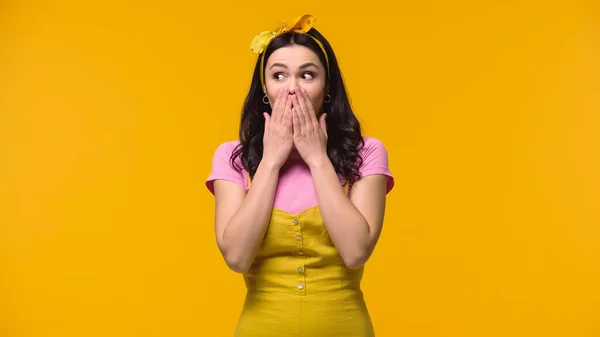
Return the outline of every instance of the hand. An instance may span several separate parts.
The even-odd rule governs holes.
[[[292,115],[293,125],[293,140],[296,148],[305,162],[309,167],[313,167],[328,159],[327,152],[327,131],[325,119],[327,114],[322,114],[318,120],[308,94],[304,89],[298,89],[294,95],[292,95],[293,99]]]
[[[264,112],[265,123],[263,141],[263,156],[262,161],[281,169],[287,159],[293,146],[292,113],[291,115],[292,99],[287,89],[280,89],[277,96],[270,117],[268,113]]]

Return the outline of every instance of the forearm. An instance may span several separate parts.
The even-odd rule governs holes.
[[[251,264],[254,259],[256,252],[260,246],[264,237],[271,215],[273,204],[279,173],[279,168],[273,165],[261,162],[259,165],[252,181],[252,188],[250,188],[242,204],[227,224],[223,233],[222,244],[222,248],[225,258],[230,266],[237,271],[244,272]]]
[[[328,232],[334,244],[348,268],[354,268],[359,267],[364,263],[368,250],[371,235],[368,222],[347,196],[344,192],[344,188],[340,185],[338,177],[332,164],[328,157],[311,166],[311,171],[321,214]]]

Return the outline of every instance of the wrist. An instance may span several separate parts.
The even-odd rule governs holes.
[[[264,158],[260,161],[259,166],[259,168],[261,168],[270,174],[279,172],[283,164],[273,160],[271,160],[268,158]]]
[[[327,154],[324,154],[317,157],[316,157],[308,163],[306,164],[308,165],[310,170],[317,170],[331,166],[331,162]]]

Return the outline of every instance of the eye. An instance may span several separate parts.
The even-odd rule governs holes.
[[[304,78],[308,80],[310,80],[314,79],[314,74],[311,72],[305,72],[303,75]]]
[[[282,72],[278,72],[273,74],[273,78],[276,80],[281,80],[284,75]]]

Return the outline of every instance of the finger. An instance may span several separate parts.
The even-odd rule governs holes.
[[[293,107],[291,110],[293,130],[294,135],[300,135],[301,133],[302,128],[301,124],[296,107]]]
[[[306,110],[305,110],[310,122],[314,123],[318,123],[318,121],[316,117],[316,114],[313,107],[312,102],[308,93],[305,89],[301,89],[301,93],[304,99]]]
[[[278,123],[280,122],[283,116],[283,110],[287,103],[287,90],[283,89],[281,89],[278,99],[279,103],[276,110],[276,118],[275,122]]]
[[[326,118],[327,113],[323,113],[320,118],[319,121],[319,123],[326,137],[327,137],[327,133]]]
[[[282,103],[283,91],[283,89],[279,89],[278,93],[277,94],[275,103],[272,108],[271,119],[275,124],[279,118],[280,114],[280,107]]]
[[[282,114],[282,122],[287,122],[289,117],[291,120],[291,111],[293,104],[293,102],[292,95],[288,93],[287,95],[286,93],[286,104],[284,110]]]
[[[264,125],[266,131],[267,129],[270,121],[270,117],[268,113],[267,112],[263,112],[264,120],[265,118]]]
[[[299,123],[305,126],[306,126],[306,122],[305,111],[305,105],[303,105],[303,101],[297,92],[295,95],[294,93],[294,107],[297,114],[298,115]]]
[[[291,98],[289,93],[285,88],[282,94],[282,101],[280,106],[279,107],[278,118],[277,122],[280,123],[284,122],[286,111],[289,105],[291,109],[291,102],[292,104]]]
[[[318,121],[317,121],[315,116],[311,109],[312,104],[311,104],[310,100],[307,95],[306,90],[301,89],[300,94],[300,99],[301,103],[299,103],[303,106],[304,120],[305,125],[309,125],[313,127],[318,127]]]
[[[272,120],[276,115],[275,112],[277,107],[279,103],[278,101],[279,95],[279,91],[278,91],[274,102],[269,98],[270,103],[271,107],[271,109],[270,116]]]
[[[286,105],[285,117],[285,124],[288,128],[289,126],[290,131],[293,131],[293,111],[292,113],[293,105],[293,100],[291,96],[288,100],[288,105]]]

